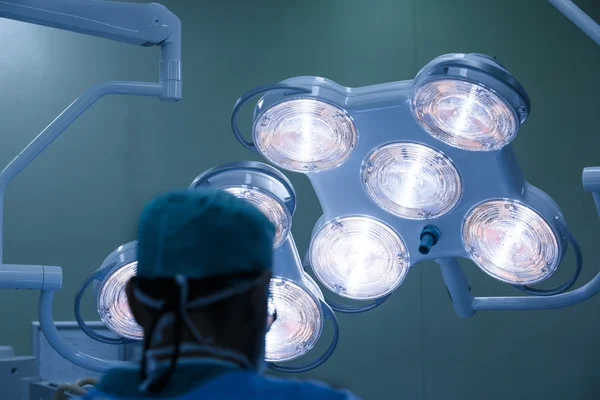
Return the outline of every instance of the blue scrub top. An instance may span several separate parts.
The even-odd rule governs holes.
[[[179,365],[167,388],[160,394],[142,394],[137,389],[140,383],[140,374],[139,369],[115,369],[108,372],[95,389],[81,400],[134,400],[150,398],[155,398],[175,400],[239,400],[269,400],[273,399],[296,400],[304,399],[319,400],[360,400],[351,393],[346,391],[339,391],[319,382],[290,379],[282,379],[261,375],[251,371],[241,371],[230,367],[204,364]]]

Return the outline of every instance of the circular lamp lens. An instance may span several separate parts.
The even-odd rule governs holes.
[[[551,276],[557,268],[560,257],[559,243],[554,231],[544,218],[535,211],[527,206],[512,200],[493,200],[481,204],[473,208],[467,215],[463,224],[463,243],[471,259],[483,270],[496,279],[515,285],[530,285],[541,282]]]
[[[298,172],[316,172],[334,168],[345,162],[351,154],[357,143],[357,133],[356,128],[352,120],[344,110],[328,103],[312,99],[293,99],[276,104],[261,114],[254,124],[254,140],[259,150],[265,157],[278,166],[285,169]]]
[[[136,321],[131,311],[127,298],[125,287],[127,283],[136,273],[137,265],[137,260],[119,268],[113,271],[109,276],[105,278],[99,291],[97,301],[97,307],[99,315],[103,323],[112,331],[125,338],[135,340],[139,340],[143,339],[143,329]]]
[[[477,151],[491,151],[501,149],[512,141],[516,135],[519,125],[516,115],[508,104],[494,92],[478,84],[452,79],[446,79],[426,82],[416,88],[413,97],[413,111],[417,119],[426,131],[439,140],[451,146],[466,150]]]
[[[462,183],[459,173],[450,159],[442,153],[423,145],[412,143],[392,143],[379,148],[370,154],[363,163],[361,172],[366,191],[373,201],[382,208],[393,214],[407,219],[418,220],[437,218],[451,211],[460,200],[462,193]]]
[[[295,284],[287,280],[275,277],[271,279],[269,305],[270,312],[276,311],[277,317],[266,336],[266,353],[265,358],[267,362],[283,362],[295,359],[305,354],[314,347],[320,336],[322,325],[321,309],[315,299],[307,292]]]
[[[257,188],[242,186],[229,186],[222,189],[237,197],[248,201],[262,212],[273,224],[276,229],[274,240],[274,247],[278,247],[286,237],[289,232],[290,227],[291,217],[287,210],[276,198]]]
[[[409,255],[405,244],[396,232],[386,225],[371,218],[359,216],[337,218],[329,222],[314,236],[310,249],[310,258],[312,267],[318,279],[331,291],[343,297],[358,300],[368,300],[380,298],[393,292],[403,281],[408,271],[409,263]]]

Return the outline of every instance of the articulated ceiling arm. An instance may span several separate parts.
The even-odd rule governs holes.
[[[150,4],[141,4],[111,1],[86,0],[0,0],[0,17],[89,35],[140,46],[161,46],[161,55],[159,81],[165,85],[162,100],[180,100],[182,95],[181,80],[181,21],[163,5],[154,3]]]
[[[0,17],[96,36],[130,44],[144,46],[159,45],[170,37],[174,29],[172,25],[176,17],[160,4],[142,4],[108,1],[84,0],[1,0],[0,5]]]
[[[600,25],[596,22],[570,0],[549,0],[554,6],[599,45],[600,45]]]

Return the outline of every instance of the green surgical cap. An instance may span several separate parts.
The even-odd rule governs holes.
[[[191,279],[199,279],[229,275],[246,272],[259,274],[272,268],[274,226],[260,211],[248,202],[223,191],[210,189],[197,189],[170,192],[156,198],[146,206],[140,217],[138,236],[138,255],[137,276],[150,279],[157,278],[171,278],[177,275],[182,275]]]

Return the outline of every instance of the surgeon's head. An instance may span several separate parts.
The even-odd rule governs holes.
[[[153,386],[162,386],[176,367],[175,361],[187,351],[193,356],[203,356],[221,358],[245,368],[258,368],[264,360],[265,335],[268,321],[267,308],[269,283],[271,275],[274,226],[260,211],[249,203],[223,191],[204,189],[171,192],[156,198],[146,206],[140,218],[138,237],[138,260],[137,275],[127,284],[127,295],[133,315],[144,330],[145,351],[162,348],[173,349],[164,356],[172,361],[169,370],[159,379],[153,379]]]

